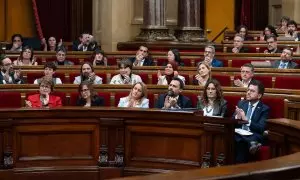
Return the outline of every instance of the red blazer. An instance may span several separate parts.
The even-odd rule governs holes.
[[[62,102],[60,97],[52,95],[49,95],[49,101],[48,106],[51,108],[58,107],[62,106]],[[28,101],[30,101],[32,105],[32,107],[37,108],[35,107],[39,108],[37,107],[42,107],[42,105],[40,99],[40,94],[36,94],[28,96]]]

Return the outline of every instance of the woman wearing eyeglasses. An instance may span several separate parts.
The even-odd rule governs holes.
[[[78,97],[76,105],[79,106],[87,107],[98,106],[104,106],[104,98],[100,97],[94,89],[92,85],[89,81],[82,81],[78,88],[79,97]]]
[[[157,74],[158,78],[158,82],[157,85],[169,85],[169,84],[172,80],[175,76],[176,77],[180,78],[183,82],[184,84],[185,82],[185,77],[179,75],[177,69],[178,71],[178,66],[176,62],[168,62],[168,63],[165,68],[164,74],[163,76],[160,70],[159,70]]]
[[[46,76],[44,76],[41,80],[39,86],[39,93],[37,94],[32,95],[28,96],[27,101],[25,101],[27,107],[39,108],[40,107],[49,107],[51,108],[58,107],[62,106],[62,102],[60,97],[51,94],[52,91],[54,86],[53,83],[52,78],[50,78]]]

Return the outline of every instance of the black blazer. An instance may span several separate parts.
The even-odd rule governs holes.
[[[12,84],[18,84],[20,81],[20,84],[24,84],[24,81],[21,77],[21,79],[17,79],[17,81],[14,77],[14,75],[10,75],[10,76],[12,79]],[[0,72],[0,84],[3,84],[3,77],[1,71]]]
[[[213,109],[213,116],[220,116],[225,117],[227,110],[227,101],[224,99],[222,99],[218,105],[217,103]],[[197,104],[197,108],[203,110],[205,106],[204,105],[201,100],[200,98]]]
[[[144,61],[143,66],[154,66],[154,62],[153,61],[150,57],[146,57]],[[133,57],[129,58],[129,59],[133,64],[136,60],[136,57]]]
[[[95,96],[91,103],[91,106],[104,106],[104,98],[99,96]],[[78,98],[76,104],[78,106],[84,106],[86,104],[86,100],[81,98]]]
[[[100,46],[96,43],[98,42],[92,41],[87,47],[87,51],[94,51],[96,49],[100,49]],[[78,49],[78,47],[80,43],[80,42],[81,41],[77,40],[73,42],[72,49],[74,51],[83,51],[83,45],[82,47]]]
[[[287,69],[297,69],[298,68],[298,64],[292,61],[289,61],[287,67]],[[276,60],[273,64],[272,62],[272,67],[274,68],[278,68],[280,64],[280,60]]]
[[[192,104],[191,100],[187,97],[184,96],[180,94],[178,100],[177,104],[178,104],[179,107],[183,109],[186,108],[192,108]],[[155,108],[160,108],[160,109],[164,107],[165,97],[166,99],[167,94],[161,94],[158,99],[157,104],[156,102]]]

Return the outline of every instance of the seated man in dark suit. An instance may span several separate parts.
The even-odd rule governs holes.
[[[212,67],[223,67],[223,62],[218,60],[214,58],[215,54],[215,47],[211,45],[207,45],[205,48],[204,55],[204,59],[203,61],[210,65]]]
[[[21,70],[15,70],[13,69],[13,65],[11,59],[4,57],[4,59],[1,59],[1,63],[0,65],[1,69],[0,78],[0,84],[23,84],[24,82],[21,76]]]
[[[168,92],[165,94],[161,94],[159,97],[155,107],[157,108],[168,109],[177,109],[192,108],[192,104],[190,99],[182,95],[181,94],[182,91],[184,87],[184,84],[181,79],[177,78],[173,78],[173,79],[170,83],[168,88]]]
[[[133,66],[154,66],[153,60],[149,57],[148,47],[144,46],[146,45],[141,45],[138,50],[135,57],[129,58],[129,59],[133,64]]]
[[[99,48],[98,44],[97,43],[94,39],[94,37],[90,34],[85,32],[80,35],[79,40],[77,40],[73,42],[72,50],[75,51],[93,51],[98,48]]]
[[[236,34],[234,38],[233,46],[234,46],[232,50],[233,53],[247,53],[248,51],[248,49],[244,47],[243,46],[244,42],[244,38],[239,34]]]
[[[235,133],[235,143],[236,163],[244,163],[248,161],[249,151],[251,154],[255,154],[261,144],[263,140],[263,133],[265,129],[265,125],[270,111],[269,107],[262,103],[261,99],[264,93],[264,85],[260,81],[256,80],[252,80],[249,85],[247,91],[246,96],[246,100],[240,101],[236,107],[235,114],[234,112],[233,118],[242,120],[248,122],[242,125],[238,125],[236,131],[241,129],[251,134],[246,135],[241,133]]]
[[[281,69],[294,69],[298,68],[298,64],[292,61],[293,53],[292,49],[291,49],[287,47],[288,48],[284,48],[282,52],[280,58],[281,56],[281,60],[276,60],[276,61],[272,63],[272,67],[274,68]]]
[[[277,41],[277,37],[273,34],[269,34],[271,35],[267,35],[266,37],[267,49],[263,52],[266,54],[282,53],[282,52],[279,48],[278,50]]]

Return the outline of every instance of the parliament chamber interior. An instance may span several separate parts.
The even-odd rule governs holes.
[[[202,179],[299,179],[300,160],[300,36],[299,15],[300,1],[264,0],[97,0],[1,0],[0,59],[0,180],[61,180],[65,179],[86,180],[122,179],[127,180],[161,180],[170,179],[179,180]]]

